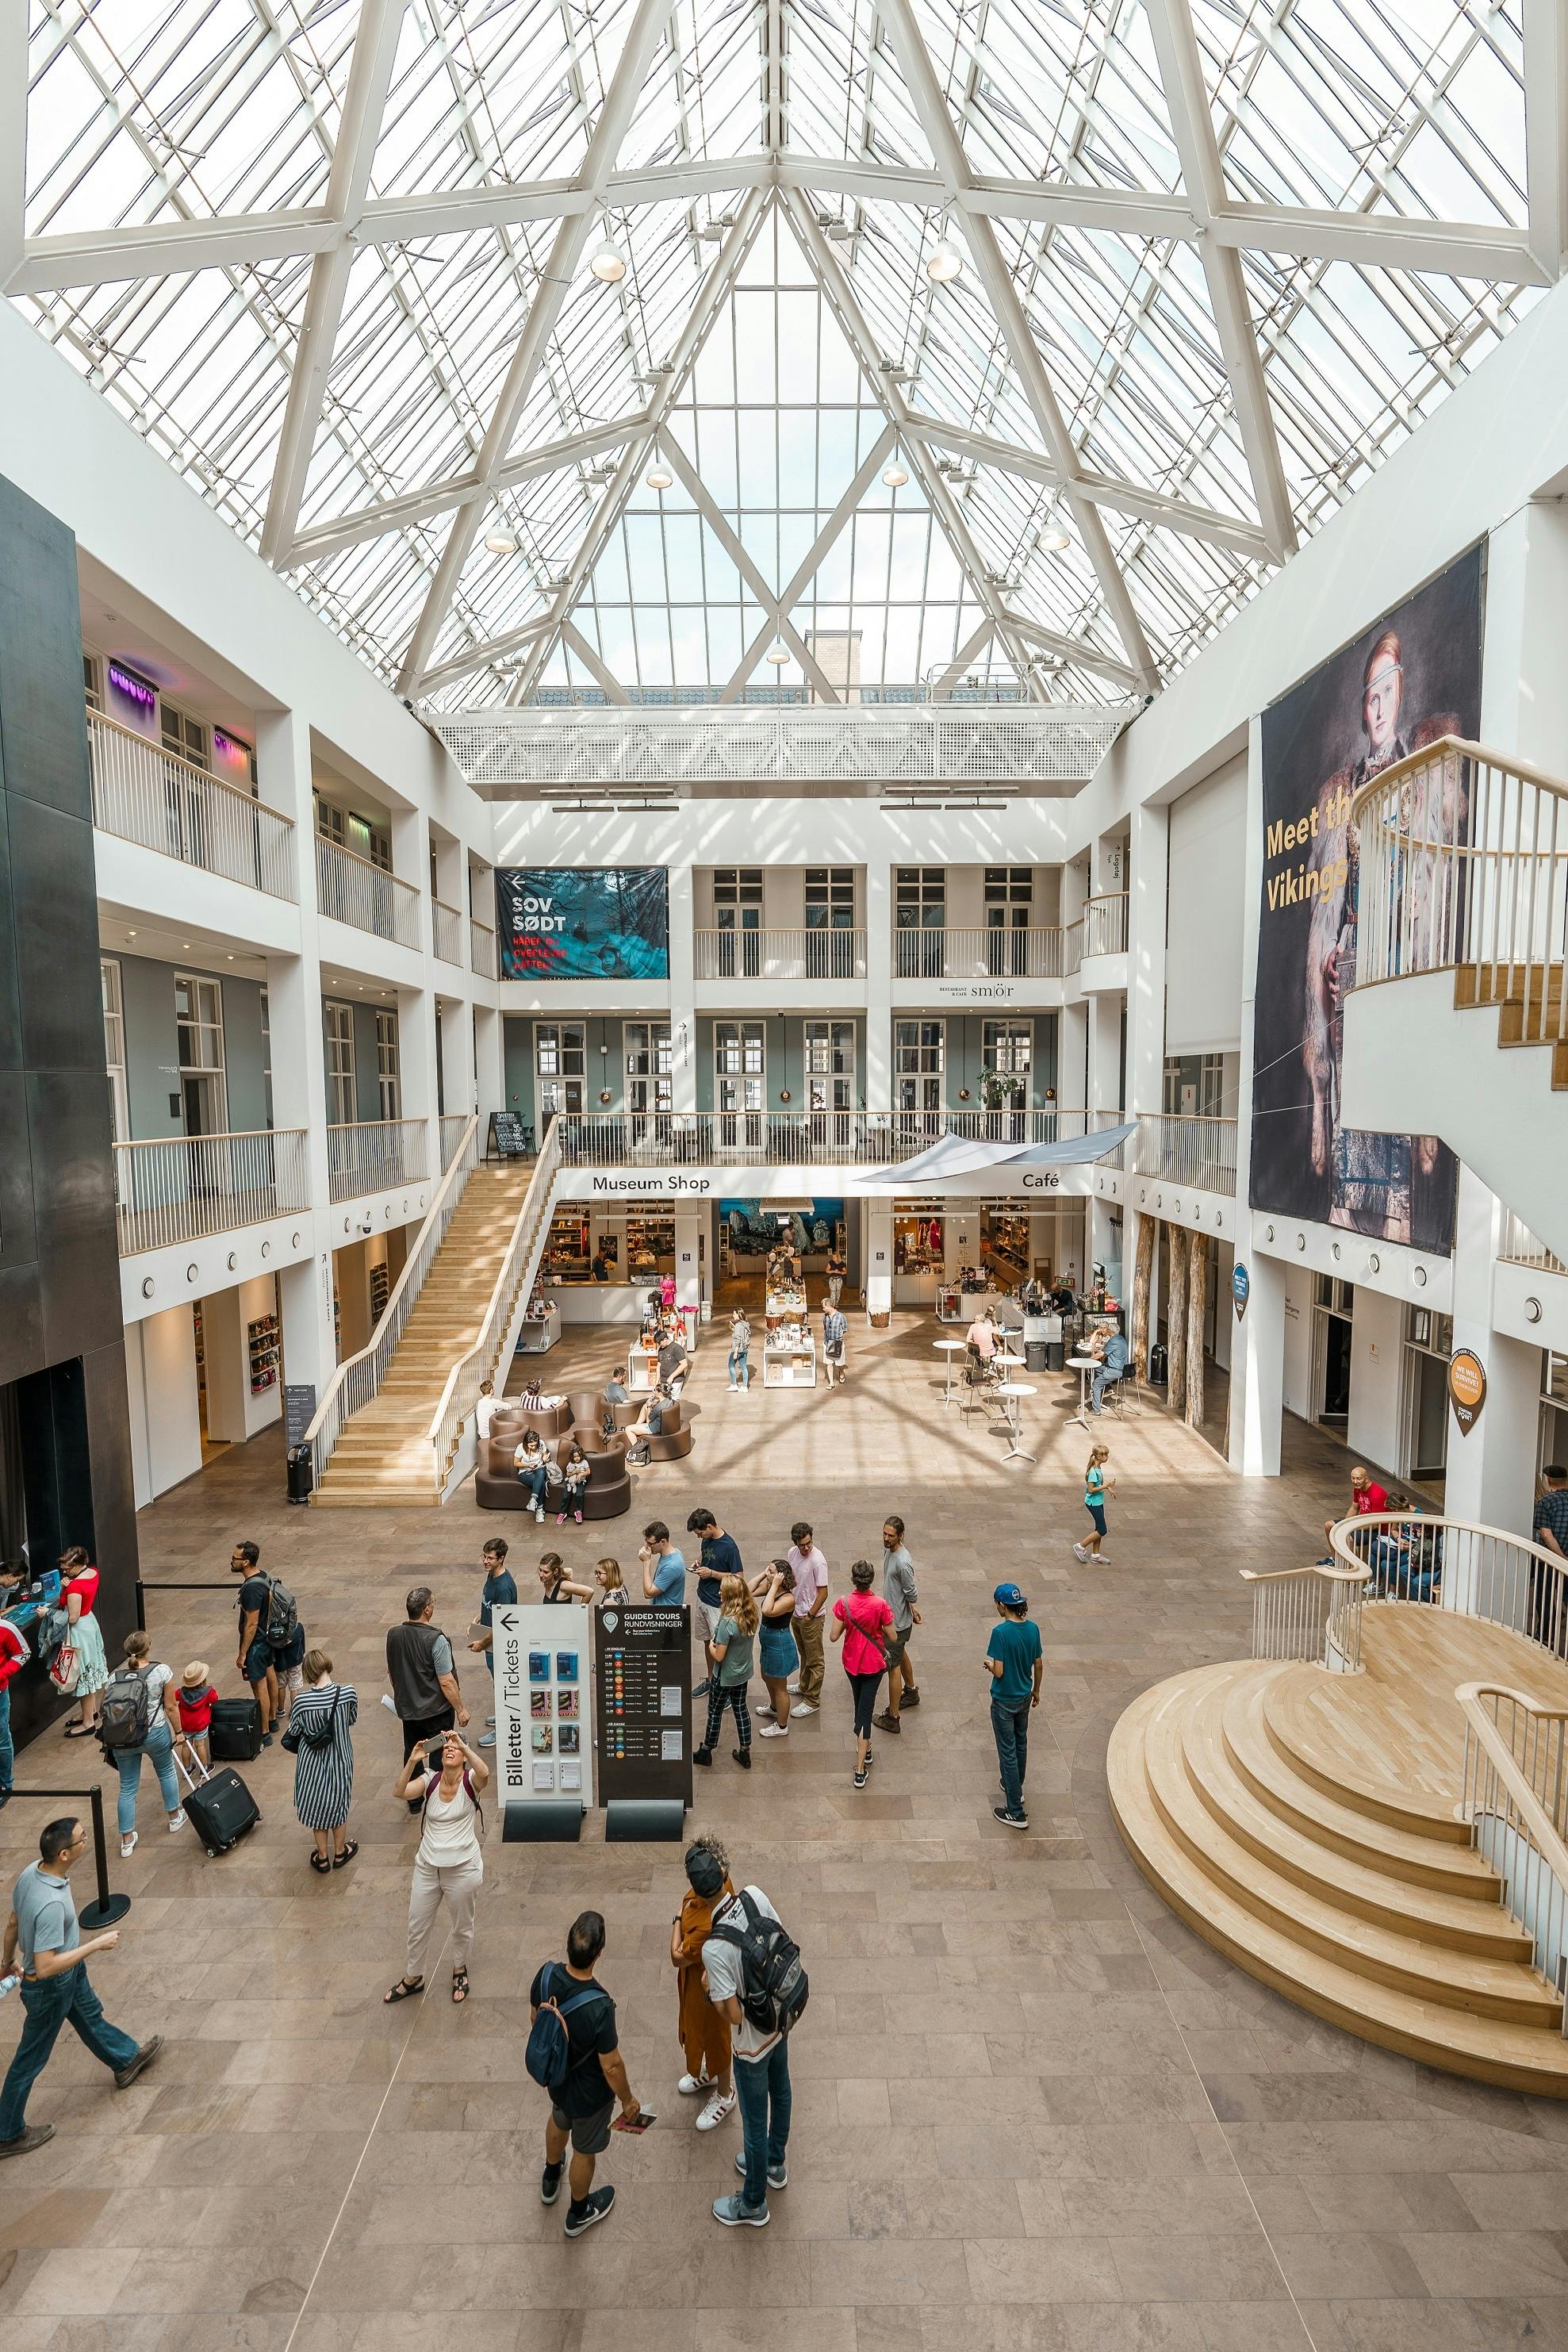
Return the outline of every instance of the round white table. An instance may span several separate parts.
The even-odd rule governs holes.
[[[931,1343],[936,1350],[944,1352],[946,1360],[945,1365],[946,1381],[944,1398],[945,1408],[950,1406],[952,1400],[951,1376],[954,1354],[964,1352],[967,1344],[965,1340],[948,1338]]]
[[[1036,1384],[1012,1381],[999,1383],[998,1391],[1004,1400],[1010,1443],[1002,1459],[1023,1458],[1034,1464],[1037,1457],[1021,1447],[1019,1442],[1021,1435],[1021,1421],[1017,1400],[1038,1393]]]
[[[1079,1370],[1080,1378],[1080,1396],[1078,1412],[1072,1416],[1087,1432],[1088,1424],[1088,1375],[1100,1368],[1100,1359],[1092,1356],[1079,1354],[1067,1359],[1067,1368]]]

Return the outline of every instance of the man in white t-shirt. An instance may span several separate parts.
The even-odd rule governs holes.
[[[481,1383],[475,1412],[476,1439],[482,1444],[489,1438],[492,1423],[503,1402],[494,1394],[493,1382],[487,1379]]]
[[[819,1711],[823,1680],[823,1620],[828,1594],[828,1562],[815,1544],[811,1524],[799,1519],[791,1528],[791,1547],[788,1555],[795,1580],[795,1600],[792,1627],[800,1655],[799,1679],[788,1686],[799,1696],[792,1715],[810,1715]]]
[[[740,2192],[714,2201],[713,2216],[727,2226],[766,2226],[770,2219],[766,2192],[787,2187],[786,2149],[790,2122],[791,2095],[786,2037],[780,2032],[765,2033],[748,2020],[740,2002],[743,1962],[739,1947],[722,1934],[710,1934],[702,1946],[710,2001],[731,2024],[734,2080],[742,2116],[743,2151],[735,2161],[745,2180]],[[759,1887],[748,1885],[737,1895],[715,1907],[713,1928],[745,1925],[747,1902],[755,1916],[779,1923],[779,1916]]]

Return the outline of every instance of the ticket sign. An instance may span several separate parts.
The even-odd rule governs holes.
[[[495,1605],[492,1613],[497,1728],[496,1761],[498,1808],[510,1800],[566,1800],[588,1809],[593,1804],[593,1748],[589,1720],[591,1612],[581,1604]]]
[[[599,1610],[594,1688],[601,1799],[607,1803],[617,1798],[677,1798],[689,1806],[693,1790],[691,1717],[691,1613],[688,1606],[633,1605]]]
[[[1448,1386],[1454,1416],[1462,1434],[1469,1434],[1479,1420],[1486,1400],[1487,1383],[1484,1368],[1475,1352],[1468,1349],[1456,1351],[1449,1361]]]

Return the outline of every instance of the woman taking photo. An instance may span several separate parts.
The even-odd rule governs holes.
[[[844,1643],[844,1667],[852,1686],[857,1756],[852,1785],[859,1791],[866,1787],[872,1758],[871,1732],[878,1686],[886,1664],[886,1643],[894,1622],[890,1604],[873,1591],[874,1571],[868,1560],[858,1559],[852,1566],[852,1593],[834,1602],[831,1640]]]
[[[725,1847],[715,1835],[705,1832],[695,1840],[684,1857],[689,1886],[672,1930],[671,1958],[676,1972],[678,2009],[677,2030],[687,2068],[676,2086],[682,2095],[707,2095],[695,2125],[699,2132],[713,2129],[735,2109],[735,2095],[731,2067],[731,2029],[723,2012],[709,2000],[703,1959],[703,1943],[711,1934],[715,1906],[734,1895]]]
[[[282,1745],[296,1755],[295,1801],[298,1821],[313,1833],[312,1869],[322,1875],[346,1864],[359,1851],[358,1842],[346,1839],[346,1824],[351,1803],[354,1757],[350,1731],[357,1719],[357,1695],[353,1686],[334,1682],[332,1658],[323,1649],[308,1650],[302,1665],[303,1686],[294,1699]]]
[[[750,1769],[751,1727],[747,1702],[747,1685],[753,1669],[755,1641],[759,1620],[758,1604],[742,1576],[731,1574],[722,1579],[718,1617],[706,1652],[711,1662],[704,1744],[694,1751],[693,1762],[709,1767],[726,1706],[732,1708],[739,1744],[731,1754],[742,1769]]]
[[[425,1957],[433,1930],[444,1904],[452,1917],[453,2003],[462,2005],[469,1995],[468,1958],[473,1942],[476,1906],[484,1874],[480,1840],[484,1824],[480,1799],[490,1777],[485,1763],[454,1727],[442,1734],[439,1766],[434,1766],[422,1743],[404,1764],[394,1788],[394,1795],[422,1803],[423,1826],[414,1865],[409,1911],[405,1973],[383,1998],[386,2003],[399,2002],[423,1990]]]
[[[790,1709],[789,1678],[800,1669],[800,1654],[792,1631],[795,1602],[794,1570],[788,1559],[774,1559],[752,1587],[759,1606],[759,1669],[768,1697],[758,1706],[758,1714],[776,1717],[775,1723],[762,1727],[761,1738],[788,1736]]]
[[[99,1696],[109,1678],[104,1642],[94,1611],[100,1576],[83,1548],[78,1545],[68,1549],[60,1558],[61,1598],[70,1622],[65,1642],[76,1651],[77,1673],[69,1693],[78,1700],[78,1722],[68,1726],[64,1736],[70,1738],[90,1736],[97,1728]]]

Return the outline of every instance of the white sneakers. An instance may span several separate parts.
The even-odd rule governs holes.
[[[698,2131],[710,2131],[727,2119],[736,2107],[737,2100],[733,2091],[727,2096],[716,2091],[697,2117],[696,2127]]]
[[[792,1696],[798,1694],[800,1686],[798,1680],[791,1680],[787,1683],[786,1686],[789,1693]]]
[[[138,1842],[138,1832],[132,1831],[120,1836],[120,1858],[130,1858]]]
[[[789,1735],[788,1726],[775,1723],[764,1726],[759,1732],[758,1738],[786,1738]]]
[[[679,2079],[677,2089],[682,2095],[693,2095],[704,2093],[712,2093],[713,2087],[710,2078],[695,2076],[685,2073]]]
[[[181,1809],[167,1818],[167,1825],[170,1834],[176,1833],[185,1826],[186,1819],[184,1811]]]
[[[818,1706],[809,1701],[798,1700],[791,1711],[792,1717],[811,1717],[819,1712]]]

